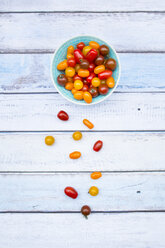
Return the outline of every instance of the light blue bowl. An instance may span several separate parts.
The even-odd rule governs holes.
[[[98,38],[91,36],[78,36],[67,41],[58,48],[54,54],[53,57],[51,69],[52,79],[56,89],[62,96],[71,102],[76,104],[83,105],[87,105],[96,104],[101,102],[111,95],[117,86],[120,76],[120,62],[118,57],[114,49],[106,42]],[[57,82],[57,78],[59,74],[63,73],[63,71],[61,71],[57,70],[57,65],[66,58],[67,50],[68,46],[73,45],[76,49],[76,45],[80,42],[84,42],[87,46],[88,45],[90,41],[95,41],[99,43],[100,45],[104,44],[108,46],[110,50],[110,57],[115,59],[117,63],[117,66],[112,76],[114,77],[115,81],[115,87],[109,90],[108,94],[104,96],[103,95],[99,95],[98,97],[92,99],[92,103],[88,104],[83,100],[79,101],[75,99],[74,98],[71,92],[67,90],[63,87],[58,84]]]

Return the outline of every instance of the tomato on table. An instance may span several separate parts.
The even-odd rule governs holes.
[[[72,187],[69,186],[64,189],[64,193],[68,196],[74,199],[76,199],[78,196],[78,194],[76,190]]]

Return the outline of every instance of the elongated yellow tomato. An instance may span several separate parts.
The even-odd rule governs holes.
[[[83,77],[88,77],[90,73],[87,69],[80,69],[79,68],[78,73],[79,76],[85,78]]]
[[[74,81],[74,87],[77,91],[78,90],[82,89],[83,85],[83,82],[82,81],[77,79],[77,80]]]
[[[91,173],[91,178],[95,180],[96,179],[100,179],[98,178],[102,177],[102,173],[100,172],[95,172]]]
[[[95,87],[99,87],[100,83],[101,85],[101,81],[98,77],[94,77],[92,80],[92,85]]]
[[[89,190],[89,194],[93,196],[94,196],[98,195],[99,191],[99,190],[96,186],[92,186]]]
[[[80,140],[82,137],[82,133],[78,131],[74,132],[72,136],[74,140]]]
[[[49,145],[53,145],[55,141],[54,137],[52,136],[46,136],[45,139],[45,144],[51,146]]]
[[[67,60],[65,60],[61,62],[57,65],[57,69],[60,70],[65,70],[67,68],[68,64],[67,65]]]
[[[72,67],[68,67],[65,69],[65,73],[67,77],[73,77],[75,74],[75,69]]]
[[[94,70],[94,73],[97,74],[101,73],[101,72],[105,71],[105,66],[103,65],[98,65],[100,66],[96,66]]]
[[[66,82],[65,89],[66,89],[70,91],[73,89],[74,85],[72,82],[68,82],[67,84]]]
[[[83,95],[83,97],[86,103],[91,103],[92,101],[92,95],[87,91],[85,91]]]
[[[99,49],[100,45],[98,43],[94,41],[90,41],[89,44],[89,46],[95,49]]]
[[[73,94],[75,95],[73,95],[76,100],[82,100],[83,98],[83,93],[85,92],[81,91],[78,91]]]
[[[74,47],[72,45],[68,47],[67,52],[67,53],[72,54],[73,54],[74,50]]]
[[[81,152],[77,151],[73,151],[75,152],[70,153],[69,157],[72,159],[77,159],[81,157]]]
[[[106,83],[109,88],[113,88],[115,85],[115,81],[113,77],[112,76],[110,77],[106,80]]]
[[[93,48],[91,46],[85,46],[82,51],[82,52],[86,57],[87,53]]]
[[[94,128],[94,124],[87,119],[83,119],[84,126],[85,124],[89,129],[93,129]]]

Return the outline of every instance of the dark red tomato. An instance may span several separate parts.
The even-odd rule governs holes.
[[[92,72],[86,79],[88,83],[91,83],[92,79],[96,76],[95,73]]]
[[[93,98],[98,96],[99,92],[98,94],[98,89],[95,87],[91,86],[88,91],[89,91]]]
[[[99,140],[94,144],[93,149],[93,150],[97,152],[100,151],[103,145],[103,142],[100,140]]]
[[[109,49],[108,46],[105,45],[101,45],[99,49],[101,54],[104,56],[105,56],[109,53]]]
[[[85,47],[85,46],[84,42],[81,42],[77,44],[77,48],[81,50]]]
[[[66,195],[74,199],[76,199],[78,195],[77,191],[72,187],[66,187],[64,191]]]
[[[87,78],[83,79],[83,83],[89,85],[88,81],[85,79]]]
[[[91,211],[90,207],[86,205],[84,205],[81,209],[81,213],[87,218],[88,215],[90,215]]]
[[[94,72],[95,64],[93,63],[91,63],[88,68],[89,72]]]
[[[68,81],[67,77],[63,74],[61,74],[57,77],[57,81],[59,85],[64,86],[65,86],[65,85]]]
[[[98,67],[98,65],[102,65],[104,62],[104,57],[101,55],[100,55],[95,59],[95,63]]]
[[[107,85],[106,84],[102,84],[98,87],[100,88],[98,89],[100,94],[102,95],[106,95],[108,93],[109,89]]]
[[[112,71],[115,70],[116,66],[116,60],[112,58],[108,59],[107,58],[105,65],[106,68],[112,70]]]
[[[86,58],[89,62],[90,63],[92,63],[96,58],[98,54],[98,52],[94,49],[92,49],[87,53]]]
[[[77,80],[81,80],[82,82],[82,78],[77,74],[73,77],[73,81]]]
[[[84,84],[81,90],[85,92],[86,91],[88,91],[88,87],[89,88],[87,84]]]
[[[64,111],[62,109],[57,115],[57,116],[60,120],[67,121],[69,118],[68,114]]]
[[[84,56],[80,49],[75,49],[74,52],[74,57],[76,61],[76,62],[80,64],[81,61],[79,60],[84,59]]]
[[[101,80],[106,79],[111,76],[112,76],[112,71],[110,70],[106,70],[98,74],[99,79]]]
[[[75,67],[76,66],[76,62],[75,58],[69,58],[67,61],[68,66],[71,67]]]
[[[79,60],[81,61],[80,64],[81,68],[84,69],[88,69],[89,65],[89,64],[88,60],[84,59]]]

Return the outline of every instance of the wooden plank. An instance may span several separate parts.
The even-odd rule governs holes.
[[[82,0],[77,1],[71,0],[72,1],[65,0],[61,1],[53,0],[49,0],[45,2],[44,0],[27,1],[25,0],[1,0],[0,5],[0,11],[6,11],[10,12],[15,11],[21,12],[22,11],[99,11],[136,11],[153,11],[151,10],[157,11],[161,11],[165,10],[165,5],[163,0],[160,0],[156,5],[154,0],[148,0],[146,1],[140,0],[135,3],[134,1],[130,0],[123,1],[121,0],[112,1],[102,0],[101,2],[92,0],[88,1],[89,2]]]
[[[95,36],[97,31],[99,37],[104,39],[115,47],[116,51],[165,51],[165,17],[164,13],[88,13],[41,13],[36,14],[32,13],[20,14],[0,14],[0,21],[1,30],[0,35],[0,49],[1,53],[4,52],[23,51],[44,50],[44,51],[48,49],[52,51],[55,49],[65,41],[72,37],[82,34],[89,34]]]
[[[33,130],[37,131],[42,130],[54,130],[52,131],[61,130],[87,130],[87,127],[81,122],[85,118],[91,119],[95,126],[95,130],[160,130],[164,130],[165,124],[165,108],[164,93],[122,93],[114,93],[105,101],[97,105],[90,105],[82,106],[70,103],[58,94],[18,94],[0,95],[0,119],[1,117],[0,128],[1,131],[10,131]],[[57,114],[61,109],[65,110],[70,116],[70,120],[67,122],[62,122],[57,118]]]
[[[95,133],[83,132],[83,139],[77,142],[72,139],[72,132],[67,133],[34,133],[0,134],[0,142],[1,146],[0,159],[0,171],[21,171],[25,172],[34,171],[92,171],[96,170],[107,171],[124,171],[165,170],[165,163],[164,165],[165,157],[164,151],[165,143],[165,133],[135,133],[137,132],[129,133],[130,132],[122,133]],[[100,139],[103,141],[104,145],[103,149],[99,153],[95,153],[92,149],[94,143]],[[55,137],[56,143],[51,147],[46,146],[44,142],[45,135],[52,135]],[[78,160],[74,161],[69,158],[69,153],[75,150],[80,150],[83,156]]]
[[[51,80],[50,71],[51,64],[52,54],[0,54],[0,65],[1,63],[0,72],[1,75],[0,80],[0,92],[6,92],[10,93],[15,92],[56,92],[53,84]],[[143,92],[152,91],[165,91],[164,72],[165,54],[161,54],[157,53],[156,54],[132,53],[120,53],[119,56],[120,57],[122,70],[121,77],[117,90],[122,92],[129,91]]]
[[[165,196],[164,192],[165,188],[165,173],[103,173],[103,177],[98,180],[92,180],[89,173],[81,174],[83,173],[73,174],[66,173],[54,174],[8,174],[0,174],[0,212],[11,211],[79,211],[84,203],[88,205],[95,211],[132,211],[139,210],[137,211],[152,210],[165,210]],[[74,200],[68,197],[64,193],[65,186],[72,186],[77,190],[79,194],[78,198]],[[99,194],[96,198],[88,194],[88,191],[91,186],[97,186],[99,189]]]
[[[125,248],[131,247],[138,248],[155,247],[160,248],[164,247],[165,239],[164,231],[165,223],[165,213],[128,213],[126,214],[91,214],[87,221],[81,214],[5,214],[1,214],[0,218],[1,226],[1,246],[7,248],[22,248],[20,247],[29,248],[43,248],[47,247],[52,248],[56,247],[61,248],[65,247],[70,248],[85,248],[83,247],[94,248],[97,246],[102,246],[105,248],[111,247],[116,248],[120,247]]]

